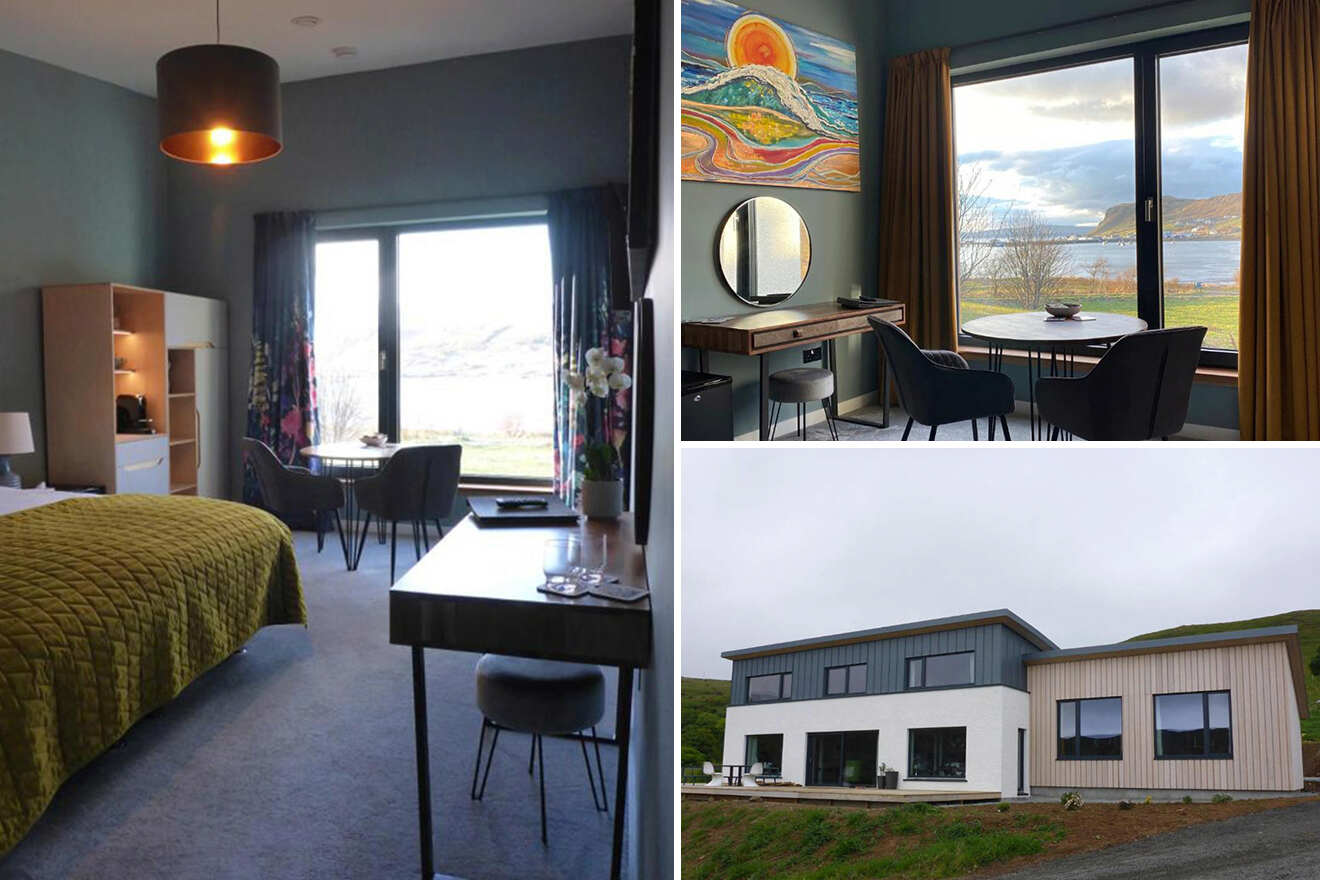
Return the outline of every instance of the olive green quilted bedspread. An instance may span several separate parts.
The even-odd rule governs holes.
[[[264,625],[307,622],[290,530],[275,518],[249,506],[198,498],[126,495],[70,499],[0,517],[0,855],[12,848],[41,814],[63,781],[120,738],[141,717],[172,699],[195,678],[236,651]]]

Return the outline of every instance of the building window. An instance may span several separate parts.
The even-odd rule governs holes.
[[[467,221],[324,231],[317,237],[314,321],[319,427],[322,442],[354,441],[364,433],[385,432],[391,440],[418,443],[461,443],[463,477],[470,482],[510,482],[548,486],[553,473],[552,431],[556,380],[551,347],[553,290],[548,225],[543,218],[522,217],[491,221]]]
[[[867,664],[863,663],[845,666],[831,667],[826,669],[826,695],[861,694],[866,693]]]
[[[994,313],[1040,310],[1045,302],[1065,298],[1092,312],[1115,312],[1142,317],[1152,328],[1207,325],[1202,363],[1235,367],[1238,345],[1239,254],[1242,222],[1241,192],[1248,26],[1242,24],[956,77],[953,84],[957,170],[957,285],[960,323]]]
[[[762,702],[791,699],[792,677],[791,673],[772,674],[752,676],[748,676],[748,702]]]
[[[957,653],[911,658],[907,660],[907,689],[935,688],[972,685],[974,681],[974,652],[961,652]]]
[[[957,779],[962,780],[966,778],[966,727],[961,727],[915,729],[909,730],[909,760],[908,777],[912,779]]]
[[[781,776],[783,734],[762,734],[760,735],[747,735],[745,742],[745,763],[749,767],[757,763],[762,763],[762,775],[769,776]]]
[[[1122,734],[1121,697],[1058,701],[1058,758],[1062,760],[1077,759],[1097,760],[1122,759]]]
[[[1155,755],[1157,759],[1198,758],[1232,758],[1231,714],[1230,695],[1228,691],[1215,691],[1154,695],[1155,721]]]
[[[825,786],[872,787],[876,786],[876,775],[878,740],[878,730],[807,733],[807,779],[809,785]]]

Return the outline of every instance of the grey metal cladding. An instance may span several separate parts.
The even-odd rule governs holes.
[[[966,651],[974,652],[974,686],[1004,685],[1025,691],[1027,686],[1023,656],[1039,651],[1037,647],[1003,624],[988,624],[923,634],[885,638],[869,641],[753,657],[733,661],[731,705],[744,705],[747,701],[747,679],[752,676],[788,672],[792,673],[792,699],[797,700],[824,698],[826,668],[861,663],[867,663],[867,694],[899,693],[905,689],[906,660],[911,657]]]

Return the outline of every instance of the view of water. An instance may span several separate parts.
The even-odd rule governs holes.
[[[1230,283],[1235,281],[1240,259],[1240,240],[1172,240],[1162,242],[1165,279],[1178,279],[1184,282]],[[1067,253],[1072,261],[1070,275],[1087,275],[1086,269],[1101,256],[1109,262],[1109,276],[1115,277],[1136,266],[1137,248],[1133,242],[1080,242],[1067,245]]]

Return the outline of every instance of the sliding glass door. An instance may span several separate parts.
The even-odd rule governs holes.
[[[876,783],[876,769],[878,738],[878,730],[841,732],[811,733],[807,734],[807,784],[817,786],[874,787]]]
[[[1136,314],[1152,327],[1202,325],[1209,327],[1202,359],[1208,365],[1236,365],[1247,28],[1245,24],[954,78],[954,104],[957,157],[958,296],[961,321],[992,313],[1039,310],[1047,300],[1080,301],[1084,310]]]
[[[324,440],[353,439],[366,431],[380,430],[395,441],[462,444],[464,477],[506,482],[542,482],[551,479],[554,391],[551,272],[547,226],[542,218],[505,220],[323,232],[317,249],[316,358]]]

